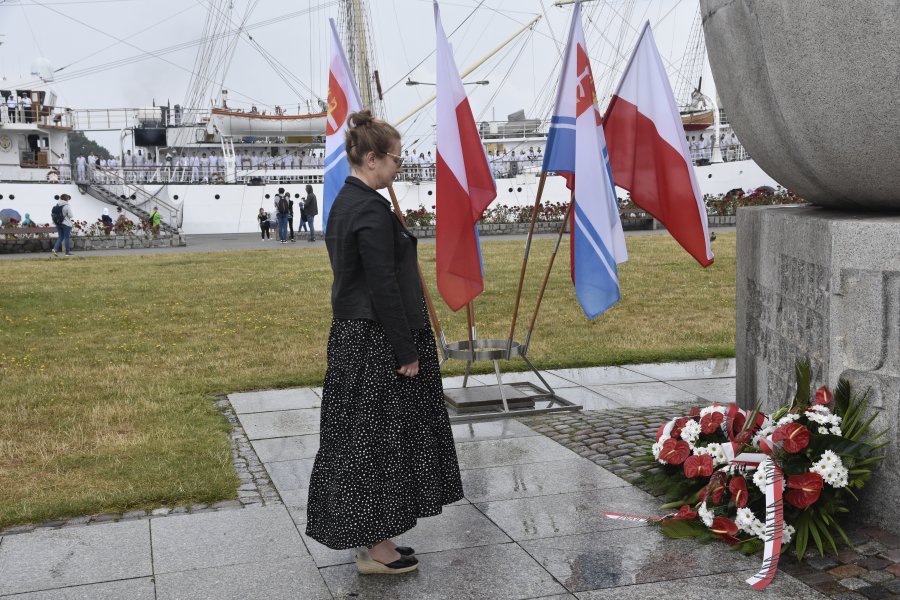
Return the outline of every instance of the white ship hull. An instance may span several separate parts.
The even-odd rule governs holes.
[[[282,182],[256,186],[236,184],[188,184],[144,185],[146,191],[183,207],[182,231],[186,234],[215,234],[255,232],[259,230],[256,218],[260,207],[274,213],[274,196],[280,186],[293,195],[305,196],[305,183]],[[114,213],[114,207],[83,193],[74,184],[37,182],[31,183],[0,183],[0,209],[11,208],[23,215],[27,212],[35,222],[42,224],[50,221],[50,211],[58,194],[67,193],[72,197],[71,205],[76,219],[92,223],[100,217],[105,207]],[[696,168],[697,177],[703,194],[721,194],[735,188],[747,189],[765,185],[774,187],[778,184],[750,160],[715,164]],[[497,179],[498,196],[493,205],[530,206],[534,203],[539,181],[537,174],[525,172],[514,177]],[[395,181],[394,188],[401,210],[424,208],[432,211],[435,204],[435,184],[434,180],[417,182]],[[548,176],[542,201],[556,203],[568,202],[570,195],[562,177]],[[296,171],[299,177],[321,177],[321,170]],[[321,183],[313,183],[313,188],[321,208],[323,192]],[[321,213],[315,220],[316,229],[321,230]],[[620,189],[620,196],[625,197],[626,192]]]

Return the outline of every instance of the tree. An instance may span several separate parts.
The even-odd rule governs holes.
[[[72,161],[76,157],[83,154],[86,158],[92,152],[100,158],[110,158],[112,155],[105,147],[86,137],[82,131],[74,131],[68,135],[68,145]]]

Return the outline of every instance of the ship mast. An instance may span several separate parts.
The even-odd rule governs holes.
[[[363,106],[371,109],[376,116],[383,116],[383,105],[381,100],[374,91],[374,82],[375,72],[371,56],[374,52],[374,45],[369,26],[368,12],[364,0],[342,0],[341,24],[345,40],[345,45],[348,63],[356,78]]]

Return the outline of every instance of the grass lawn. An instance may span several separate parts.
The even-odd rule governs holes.
[[[0,307],[0,526],[69,516],[236,498],[237,479],[231,464],[227,421],[212,408],[213,395],[262,388],[320,385],[325,371],[325,347],[330,319],[330,272],[325,249],[279,250],[110,257],[81,255],[78,259],[0,262],[3,285]],[[666,235],[627,237],[630,261],[620,267],[622,302],[590,323],[582,314],[568,276],[568,244],[562,246],[533,336],[530,358],[540,368],[734,356],[735,340],[735,234],[720,234],[713,247],[718,259],[704,271]],[[486,238],[482,244],[488,289],[475,301],[479,337],[507,337],[524,243]],[[539,283],[554,243],[538,239],[533,248],[517,339],[524,337]],[[431,287],[448,340],[465,339],[465,310],[452,315]],[[420,253],[423,269],[433,281],[434,245],[423,244]],[[445,364],[447,374],[462,373],[462,362]]]

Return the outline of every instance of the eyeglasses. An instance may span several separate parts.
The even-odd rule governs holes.
[[[404,161],[404,157],[388,152],[383,153],[391,157],[398,168],[401,167]]]

